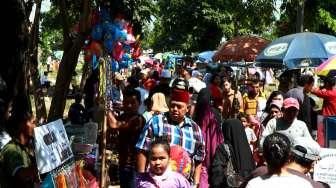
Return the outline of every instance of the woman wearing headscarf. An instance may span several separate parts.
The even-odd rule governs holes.
[[[219,144],[223,143],[223,137],[222,132],[220,126],[220,119],[216,115],[216,114],[211,106],[210,97],[210,93],[208,89],[204,88],[199,92],[195,109],[194,116],[194,120],[200,127],[202,131],[203,136],[205,143],[206,157],[202,164],[202,169],[200,183],[200,187],[204,188],[208,188],[208,169],[209,169],[215,154],[216,148]]]
[[[234,185],[230,185],[230,179],[229,175],[235,174],[236,180],[240,181],[238,186],[242,183],[244,178],[249,176],[250,173],[255,169],[255,165],[253,161],[252,153],[250,149],[244,129],[243,125],[241,123],[238,119],[227,119],[223,124],[222,130],[223,128],[224,143],[218,146],[216,150],[215,156],[211,168],[210,179],[211,187],[216,188],[234,187]],[[232,171],[232,174],[227,173]],[[233,178],[233,176],[230,177]]]

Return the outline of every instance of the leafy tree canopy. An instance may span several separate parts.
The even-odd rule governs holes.
[[[218,46],[222,37],[229,39],[237,35],[252,34],[260,35],[269,31],[270,27],[275,20],[274,12],[275,8],[275,0],[255,0],[253,1],[239,0],[173,0],[169,1],[163,0],[159,0],[155,2],[159,10],[154,14],[156,18],[154,24],[154,29],[149,32],[146,36],[151,38],[145,40],[157,51],[165,51],[176,50],[188,53],[198,51],[214,49]]]

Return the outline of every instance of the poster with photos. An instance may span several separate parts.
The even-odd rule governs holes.
[[[44,125],[34,128],[35,150],[36,159],[38,170],[42,174],[49,172],[53,170],[61,165],[69,159],[73,157],[73,154],[70,145],[63,123],[61,119],[54,121]]]

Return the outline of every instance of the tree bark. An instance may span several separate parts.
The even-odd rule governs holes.
[[[47,116],[46,108],[44,99],[43,92],[40,81],[40,77],[38,69],[38,44],[39,28],[40,14],[41,4],[41,0],[36,3],[34,22],[31,29],[30,39],[29,52],[30,50],[29,56],[30,64],[29,69],[30,67],[30,74],[32,82],[32,89],[34,98],[36,113],[36,119],[40,122],[46,120]]]
[[[70,38],[69,28],[67,20],[68,16],[66,11],[65,2],[64,0],[60,0],[59,8],[63,23],[64,49],[63,57],[62,58],[58,72],[56,82],[55,89],[48,116],[48,121],[52,121],[61,118],[63,118],[63,114],[65,107],[67,95],[72,76],[77,64],[79,54],[84,43],[86,37],[89,32],[89,28],[87,26],[89,15],[89,0],[83,0],[83,10],[80,17],[80,29],[79,34],[73,39]]]
[[[296,26],[296,32],[303,32],[304,28],[304,14],[305,0],[300,0],[298,3],[297,7],[297,11]]]
[[[11,101],[17,101],[13,105],[12,109],[30,110],[27,104],[29,101],[27,95],[25,64],[25,60],[26,54],[28,47],[27,43],[28,39],[28,25],[29,21],[26,13],[26,3],[22,0],[9,0],[3,2],[3,9],[6,10],[6,14],[1,16],[5,19],[3,19],[3,25],[6,25],[6,29],[3,30],[3,34],[6,46],[2,51],[4,55],[3,56],[0,72],[1,78],[5,84],[5,89],[1,88],[1,97],[7,106]],[[18,103],[19,99],[21,103]]]

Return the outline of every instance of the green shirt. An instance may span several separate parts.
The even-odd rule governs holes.
[[[6,145],[4,147],[0,153],[0,167],[1,165],[0,180],[1,185],[0,187],[15,187],[19,185],[17,184],[23,184],[25,188],[26,187],[30,187],[34,184],[33,183],[30,179],[24,182],[18,182],[18,180],[14,178],[19,169],[24,168],[30,167],[32,164],[32,157],[29,153],[27,147],[24,146],[15,141],[11,141]]]

